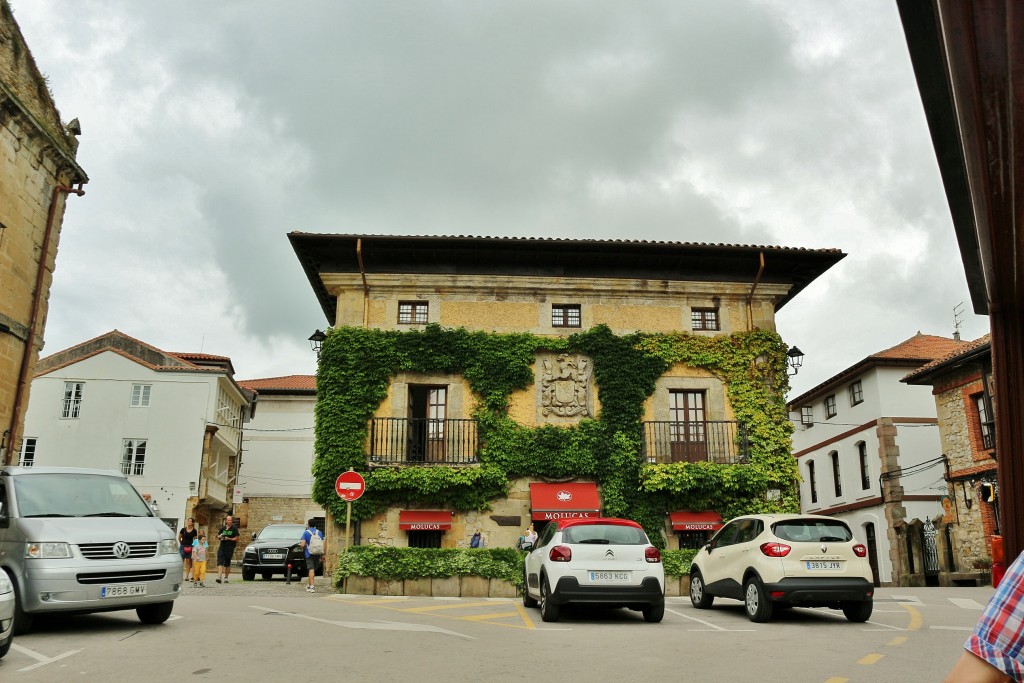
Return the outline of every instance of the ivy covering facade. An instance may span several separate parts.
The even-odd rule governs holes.
[[[756,330],[717,336],[638,333],[619,336],[603,325],[563,338],[527,334],[498,334],[428,325],[420,332],[341,327],[330,330],[322,346],[317,377],[316,429],[313,500],[344,520],[346,506],[333,491],[338,474],[352,467],[366,478],[366,491],[353,505],[353,519],[367,519],[384,510],[410,501],[462,512],[487,510],[492,501],[506,497],[511,480],[526,477],[549,479],[577,477],[596,480],[601,488],[604,515],[633,518],[645,526],[653,542],[664,545],[665,513],[676,510],[716,510],[726,519],[743,513],[799,511],[796,461],[791,455],[792,426],[787,418],[784,397],[787,387],[786,346],[775,332]],[[421,466],[368,468],[365,448],[370,421],[388,393],[389,385],[399,372],[461,374],[477,399],[472,417],[478,421],[481,447],[478,466]],[[656,383],[675,363],[703,369],[722,381],[736,419],[748,427],[750,458],[745,464],[692,463],[646,464],[640,456],[644,403],[655,391]],[[534,366],[538,352],[575,352],[590,357],[601,404],[598,416],[570,427],[547,425],[527,428],[507,416],[512,394],[534,387]]]

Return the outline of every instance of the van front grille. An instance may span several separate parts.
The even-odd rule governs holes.
[[[158,547],[158,542],[130,542],[126,543],[128,550],[127,556],[118,556],[115,552],[115,546],[121,545],[121,542],[109,542],[105,543],[95,543],[77,544],[85,559],[98,560],[107,560],[150,558],[156,555]]]
[[[87,573],[77,574],[77,581],[81,584],[102,584],[133,583],[149,581],[158,581],[164,579],[166,575],[166,571],[162,570],[148,570],[144,571],[118,571]]]

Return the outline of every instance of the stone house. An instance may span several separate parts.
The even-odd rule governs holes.
[[[76,160],[80,129],[77,120],[63,124],[51,94],[16,23],[8,0],[0,0],[0,464],[10,464],[20,447],[32,376],[43,343],[49,296],[67,194],[84,194],[82,187],[89,179]]]
[[[961,582],[974,582],[987,573],[992,559],[992,536],[1001,533],[998,512],[999,488],[997,480],[997,463],[994,404],[996,400],[992,378],[991,340],[988,334],[908,374],[902,381],[911,386],[930,386],[936,407],[942,452],[945,457],[944,483],[946,487],[945,512],[937,523],[948,538],[947,552],[941,555],[944,570]]]
[[[753,421],[764,419],[786,425],[784,402],[786,349],[775,333],[775,312],[845,255],[837,250],[655,242],[464,237],[339,235],[290,233],[289,238],[330,326],[319,363],[314,496],[336,521],[345,515],[332,490],[335,477],[350,466],[367,474],[367,495],[378,494],[356,529],[356,542],[425,547],[463,547],[479,531],[487,546],[512,546],[528,524],[539,526],[559,517],[582,517],[629,511],[631,499],[663,533],[669,548],[698,546],[734,511],[712,487],[671,495],[654,483],[656,469],[679,478],[688,466],[721,478],[730,467],[747,467],[751,457]],[[795,486],[787,437],[778,447],[785,472],[776,483],[758,482],[744,508],[782,505]],[[772,360],[757,354],[725,371],[731,348],[738,349],[759,333],[774,340]],[[734,385],[747,382],[779,407],[779,418],[740,404]],[[619,397],[645,382],[643,362],[665,354],[644,391],[631,395],[635,412],[608,427],[615,415],[629,413]],[[683,358],[655,348],[639,354],[634,335],[705,351]],[[567,344],[593,333],[621,351],[582,351]],[[539,339],[525,361],[508,349]],[[627,357],[640,359],[615,373],[601,373]],[[517,385],[509,378],[522,362],[527,378]],[[508,364],[477,365],[507,352]],[[344,345],[367,343],[362,357]],[[473,389],[502,383],[505,393]],[[557,468],[550,463],[562,457],[578,461]],[[355,391],[379,380],[380,389]],[[419,350],[394,352],[406,343]]]
[[[943,461],[934,404],[927,392],[899,381],[908,372],[967,345],[957,339],[918,334],[892,347],[872,354],[790,401],[789,410],[794,419],[793,452],[799,463],[802,481],[800,485],[801,511],[834,516],[846,520],[857,538],[868,547],[876,585],[905,585],[911,575],[925,572],[920,543],[913,537],[909,553],[907,526],[913,519],[923,521],[941,513]]]
[[[232,512],[238,459],[242,442],[242,429],[251,412],[253,395],[237,384],[230,358],[204,353],[169,353],[115,330],[39,360],[33,383],[18,464],[29,466],[71,466],[118,470],[124,473],[149,502],[154,512],[176,531],[187,517],[194,517],[198,526],[215,529]]]

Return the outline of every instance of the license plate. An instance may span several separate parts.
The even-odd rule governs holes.
[[[842,563],[837,561],[806,561],[806,570],[838,570],[842,569]]]
[[[101,586],[101,598],[110,598],[146,595],[148,587],[144,584],[134,584],[131,585]]]
[[[264,553],[264,559],[272,559],[277,560],[284,559],[285,555],[278,553]]]
[[[630,578],[630,572],[626,571],[590,571],[590,580],[593,581],[629,582]]]

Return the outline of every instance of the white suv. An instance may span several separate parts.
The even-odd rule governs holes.
[[[614,518],[557,519],[546,526],[525,559],[523,603],[527,607],[540,606],[542,621],[557,622],[561,605],[572,603],[602,604],[640,610],[647,622],[660,622],[664,615],[664,570],[660,551],[650,543],[642,527],[634,521]]]
[[[711,607],[715,597],[743,600],[750,621],[765,622],[771,618],[775,606],[827,607],[842,610],[850,622],[865,622],[872,613],[874,584],[865,546],[857,542],[846,523],[830,516],[808,515],[755,515],[740,517],[730,521],[697,553],[692,562],[690,578],[690,599],[695,608],[704,609]]]

